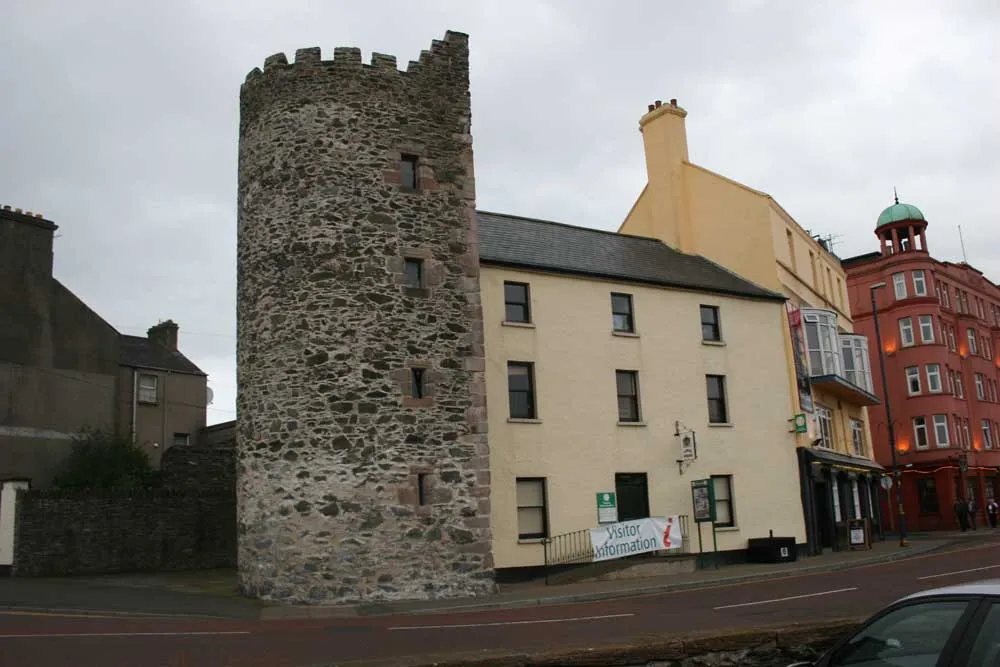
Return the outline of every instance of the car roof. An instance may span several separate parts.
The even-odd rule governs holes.
[[[929,589],[911,594],[900,599],[899,602],[916,599],[933,596],[948,595],[973,595],[1000,596],[1000,579],[989,579]]]

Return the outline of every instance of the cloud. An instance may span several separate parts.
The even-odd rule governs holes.
[[[970,262],[1000,281],[1000,246],[990,194],[1000,179],[1000,129],[994,115],[999,102],[1000,9],[990,0],[947,6],[937,2],[677,3],[590,0],[485,2],[265,2],[258,0],[157,3],[32,1],[0,7],[0,85],[7,94],[0,108],[0,203],[41,211],[60,225],[55,258],[56,275],[109,321],[130,333],[139,333],[162,317],[179,321],[183,351],[210,374],[216,397],[210,423],[233,417],[235,392],[235,220],[238,95],[244,76],[272,53],[319,45],[327,58],[339,44],[396,55],[402,68],[448,28],[470,33],[478,205],[486,209],[542,217],[607,229],[617,228],[646,180],[637,121],[652,100],[676,98],[687,109],[691,160],[772,195],[807,229],[837,237],[836,251],[844,257],[875,249],[874,221],[897,186],[903,200],[920,206],[930,221],[928,244],[939,259],[961,259],[957,228],[961,224]]]

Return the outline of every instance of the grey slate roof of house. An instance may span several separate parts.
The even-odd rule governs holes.
[[[143,337],[122,334],[120,338],[120,364],[149,369],[155,369],[188,374],[207,375],[202,370],[178,351],[173,351],[156,342]]]
[[[477,211],[478,236],[480,261],[484,263],[663,286],[768,300],[785,301],[784,295],[762,288],[702,256],[681,253],[658,240],[485,211]]]

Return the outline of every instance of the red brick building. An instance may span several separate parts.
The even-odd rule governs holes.
[[[1000,459],[1000,288],[969,264],[935,260],[929,253],[925,234],[928,223],[917,207],[897,202],[879,215],[875,231],[881,250],[843,260],[855,332],[866,335],[872,343],[872,367],[876,394],[883,398],[871,296],[875,292],[890,404],[895,429],[907,531],[957,528],[958,522],[953,505],[958,497],[974,498],[978,509],[977,526],[984,525],[986,500],[997,497]],[[875,459],[889,470],[892,464],[884,403],[868,407]],[[884,511],[887,527],[894,529],[895,511]]]

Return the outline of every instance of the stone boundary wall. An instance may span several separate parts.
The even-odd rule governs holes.
[[[853,631],[864,621],[860,618],[850,618],[773,628],[728,632],[702,633],[626,645],[614,645],[546,652],[533,655],[517,654],[484,654],[425,656],[397,662],[398,667],[530,667],[696,667],[739,665],[743,667],[784,667],[792,662],[815,660],[842,637]]]
[[[236,567],[236,509],[233,495],[196,496],[163,490],[134,493],[105,492],[94,494],[28,490],[18,492],[16,513],[13,576],[45,576],[201,569]]]
[[[164,453],[161,463],[161,483],[164,488],[174,491],[203,496],[228,496],[235,507],[236,469],[236,454],[235,443],[223,443],[210,446],[173,446]]]

